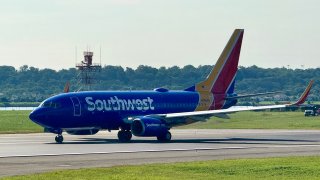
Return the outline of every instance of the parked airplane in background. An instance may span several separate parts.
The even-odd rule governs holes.
[[[152,91],[93,91],[64,93],[49,98],[42,102],[40,106],[30,113],[30,119],[36,123],[42,126],[49,131],[57,134],[55,139],[57,143],[62,143],[63,139],[62,132],[65,131],[70,134],[77,135],[90,135],[95,134],[100,130],[119,130],[118,135],[119,141],[124,142],[131,141],[132,135],[139,136],[151,136],[156,137],[160,141],[167,141],[171,140],[170,128],[206,120],[212,116],[225,117],[227,113],[248,110],[256,110],[280,108],[302,104],[305,100],[311,88],[313,82],[312,80],[304,93],[296,103],[292,104],[264,106],[235,109],[227,109],[237,103],[237,99],[247,97],[270,94],[266,93],[243,95],[238,95],[234,92],[235,80],[244,30],[236,28],[214,67],[205,80],[181,91],[173,91],[163,88],[157,88]],[[69,86],[66,85],[65,92],[69,92]]]

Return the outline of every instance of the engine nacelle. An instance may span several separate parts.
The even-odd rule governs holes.
[[[159,119],[150,117],[140,117],[142,118],[138,118],[134,119],[131,125],[131,130],[133,135],[134,134],[136,136],[145,136],[143,137],[158,136],[165,135],[168,130],[166,124]]]
[[[69,134],[74,135],[92,135],[96,134],[99,130],[100,129],[86,129],[84,130],[69,130],[65,131]]]

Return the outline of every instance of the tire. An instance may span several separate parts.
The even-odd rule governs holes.
[[[64,139],[62,135],[57,135],[55,138],[56,143],[61,144],[62,143]]]
[[[157,135],[157,140],[161,142],[169,142],[171,140],[172,136],[170,132],[168,130],[164,135],[158,136]]]
[[[120,130],[118,133],[118,138],[119,142],[129,142],[131,140],[132,136],[132,135],[131,131],[126,131]]]

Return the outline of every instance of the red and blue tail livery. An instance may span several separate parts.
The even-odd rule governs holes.
[[[244,31],[243,29],[236,29],[233,33],[231,37],[212,70],[206,79],[184,90],[175,91],[162,88],[157,88],[151,91],[97,91],[69,92],[69,83],[65,85],[64,93],[51,97],[43,101],[29,116],[31,120],[45,128],[44,130],[57,134],[55,138],[57,143],[63,143],[63,138],[62,133],[65,132],[75,135],[92,135],[102,130],[119,130],[118,135],[119,141],[124,142],[130,141],[133,135],[143,137],[156,137],[160,141],[171,141],[171,134],[169,130],[173,127],[206,120],[212,116],[226,118],[228,113],[247,110],[255,110],[281,108],[289,106],[302,104],[306,99],[310,91],[313,81],[309,85],[306,90],[297,102],[293,104],[251,107],[238,109],[228,108],[234,106],[239,98],[257,96],[276,93],[275,92],[243,95],[238,95],[234,92],[235,88],[235,79],[237,71]]]

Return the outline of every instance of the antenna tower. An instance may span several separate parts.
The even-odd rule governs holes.
[[[93,63],[93,52],[89,51],[83,51],[84,59],[81,63],[76,63],[77,73],[77,83],[79,88],[78,91],[83,90],[91,90],[92,86],[95,82],[96,76],[97,73],[101,71],[101,62],[99,63]]]

